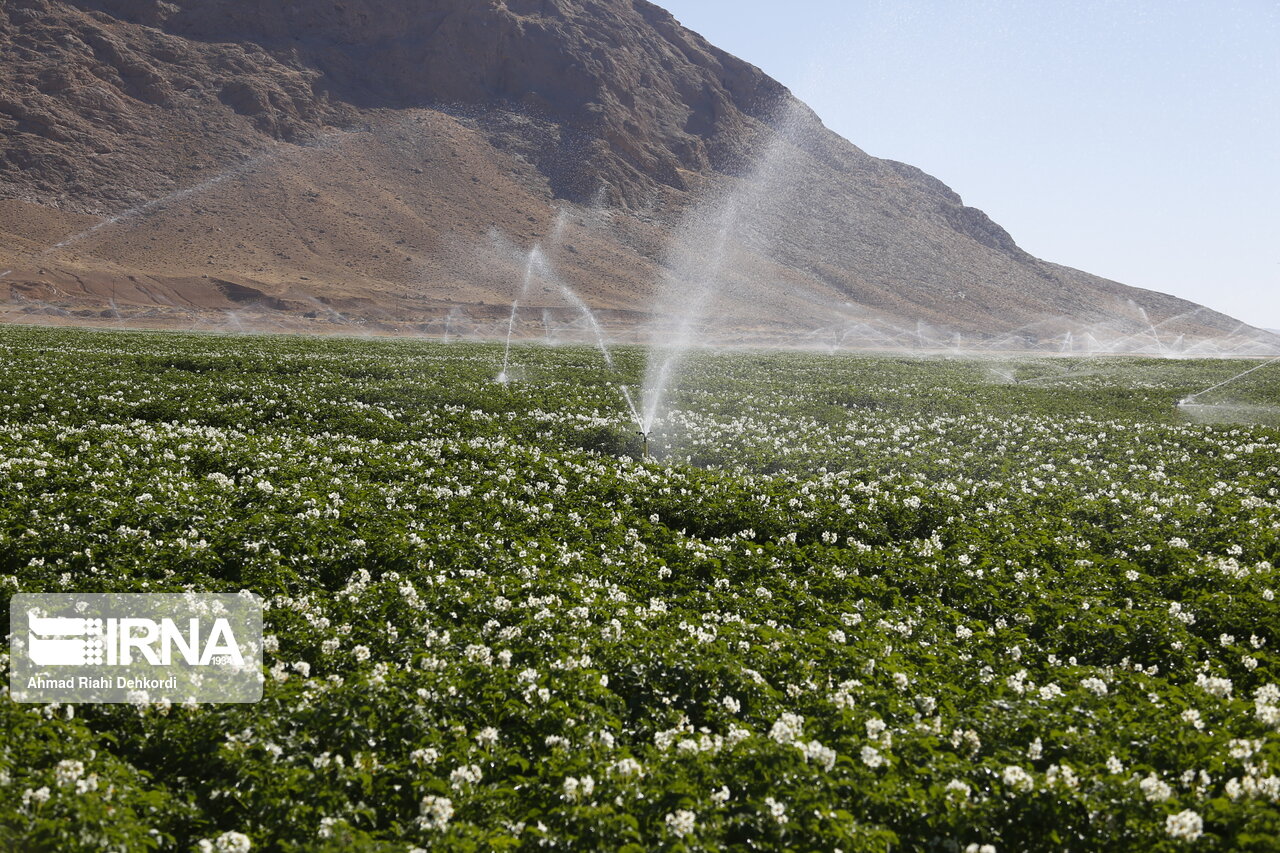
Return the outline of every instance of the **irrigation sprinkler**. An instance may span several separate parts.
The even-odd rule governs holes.
[[[642,438],[642,458],[649,458],[649,435],[647,432],[639,431],[636,434]]]
[[[1184,398],[1177,404],[1177,408],[1185,408],[1195,404],[1199,397],[1232,384],[1245,377],[1274,364],[1280,363],[1280,357],[1276,357],[1257,365],[1213,386]]]

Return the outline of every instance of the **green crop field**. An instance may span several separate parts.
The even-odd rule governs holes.
[[[15,592],[254,591],[266,601],[266,697],[257,705],[26,705],[0,700],[0,850],[371,851],[518,849],[888,851],[1156,850],[1275,851],[1280,831],[1280,575],[1280,428],[1178,412],[1178,400],[1248,368],[1251,363],[1123,359],[1019,360],[709,352],[690,363],[646,460],[616,385],[638,383],[645,354],[621,349],[613,372],[589,349],[517,348],[511,384],[495,384],[503,348],[485,344],[80,332],[0,328],[0,605]],[[1209,397],[1255,415],[1280,398],[1280,365]]]

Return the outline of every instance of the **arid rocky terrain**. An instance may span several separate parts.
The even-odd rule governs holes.
[[[1139,290],[1032,258],[1007,232],[935,179],[909,165],[872,157],[838,136],[761,70],[714,47],[645,0],[360,0],[266,4],[247,0],[9,0],[0,6],[0,266],[7,319],[174,327],[436,334],[495,334],[504,327],[528,249],[540,243],[555,274],[598,310],[610,334],[624,341],[665,320],[652,295],[674,279],[707,274],[707,265],[689,261],[690,235],[720,233],[718,327],[725,339],[829,343],[854,326],[886,338],[1002,340],[1042,346],[1091,328],[1115,335],[1248,336],[1237,322],[1170,296]],[[526,300],[520,334],[572,335],[581,319],[542,274]]]

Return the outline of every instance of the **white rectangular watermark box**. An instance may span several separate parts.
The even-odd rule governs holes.
[[[255,594],[76,594],[16,593],[10,603],[10,695],[15,701],[29,703],[252,703],[262,699],[262,601]]]

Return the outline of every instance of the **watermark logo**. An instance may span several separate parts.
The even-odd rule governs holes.
[[[207,702],[245,703],[258,701],[262,694],[262,601],[252,594],[18,594],[12,596],[10,610],[11,641],[10,692],[15,701],[88,703]]]
[[[101,638],[102,620],[92,619],[57,617],[40,617],[31,615],[29,619],[29,638],[28,653],[35,664],[41,666],[79,666],[101,664],[104,644]]]

